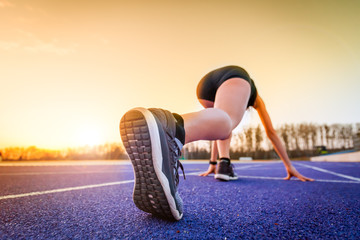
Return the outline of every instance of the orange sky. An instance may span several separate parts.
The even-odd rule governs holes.
[[[118,130],[119,119],[126,110],[136,106],[165,108],[175,112],[182,113],[201,109],[196,99],[195,90],[200,78],[213,68],[236,63],[249,71],[266,103],[275,126],[284,123],[312,122],[321,123],[354,123],[360,121],[359,95],[360,83],[360,2],[329,0],[307,1],[206,1],[120,1],[0,0],[0,147],[34,145],[45,148],[61,148],[78,145],[120,141]],[[253,120],[258,121],[254,114],[248,114]]]

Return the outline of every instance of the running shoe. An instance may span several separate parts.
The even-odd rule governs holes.
[[[238,178],[237,174],[234,171],[234,166],[227,161],[221,160],[218,167],[217,171],[214,177],[217,179],[225,181],[233,180],[237,180]]]
[[[133,199],[136,206],[141,210],[152,214],[159,217],[171,220],[180,220],[183,215],[183,203],[177,189],[179,182],[178,168],[184,169],[179,160],[181,153],[182,143],[175,137],[176,131],[176,120],[173,114],[168,111],[160,109],[156,109],[134,108],[126,113],[122,118],[120,122],[120,132],[123,143],[130,158],[134,169],[135,181],[133,193]]]

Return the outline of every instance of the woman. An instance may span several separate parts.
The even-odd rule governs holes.
[[[285,149],[272,125],[271,120],[267,112],[265,105],[263,101],[257,92],[254,82],[243,68],[236,66],[227,66],[215,70],[205,75],[198,85],[197,90],[198,101],[206,108],[211,108],[215,106],[214,103],[220,98],[216,94],[219,87],[229,79],[240,78],[249,83],[250,87],[250,96],[247,103],[246,108],[252,107],[256,109],[264,127],[267,135],[284,164],[288,175],[284,179],[288,180],[293,176],[298,178],[302,181],[311,181],[314,179],[307,178],[298,173],[291,163]],[[231,136],[224,140],[219,140],[213,143],[210,164],[208,170],[199,176],[206,176],[211,173],[215,173],[215,178],[226,181],[238,179],[230,164],[230,157],[229,155]],[[216,159],[219,152],[220,158],[220,164],[216,172]]]
[[[217,173],[217,178],[226,180],[236,178],[231,167],[229,157],[229,145],[232,130],[239,124],[247,108],[252,105],[258,112],[268,135],[272,141],[276,150],[284,162],[289,179],[293,176],[297,177],[303,181],[312,181],[312,179],[302,176],[292,165],[283,147],[272,126],[264,104],[261,98],[257,93],[255,85],[245,70],[236,66],[229,66],[212,71],[201,80],[198,89],[199,102],[206,108],[201,111],[180,115],[161,109],[155,109],[135,108],[125,113],[120,122],[120,133],[124,145],[133,165],[135,178],[133,197],[135,205],[142,210],[167,219],[178,220],[183,217],[183,207],[182,200],[177,190],[179,181],[178,168],[182,166],[179,160],[181,148],[184,144],[199,140],[218,140],[219,154],[222,160]],[[214,166],[210,165],[208,172],[214,172]]]

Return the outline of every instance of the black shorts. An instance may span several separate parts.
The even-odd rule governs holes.
[[[253,106],[257,95],[257,90],[253,81],[250,77],[248,73],[243,68],[236,66],[226,66],[212,71],[205,75],[200,81],[197,87],[197,95],[198,99],[202,99],[207,100],[214,102],[215,101],[215,97],[217,90],[221,85],[223,83],[227,80],[231,78],[241,78],[249,82],[251,87],[251,92],[247,107]]]

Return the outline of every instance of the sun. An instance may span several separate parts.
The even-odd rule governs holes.
[[[100,132],[98,128],[94,126],[86,125],[82,125],[84,126],[79,127],[77,131],[76,138],[76,144],[79,145],[88,145],[92,146],[93,145],[97,145],[101,143],[100,134]]]

